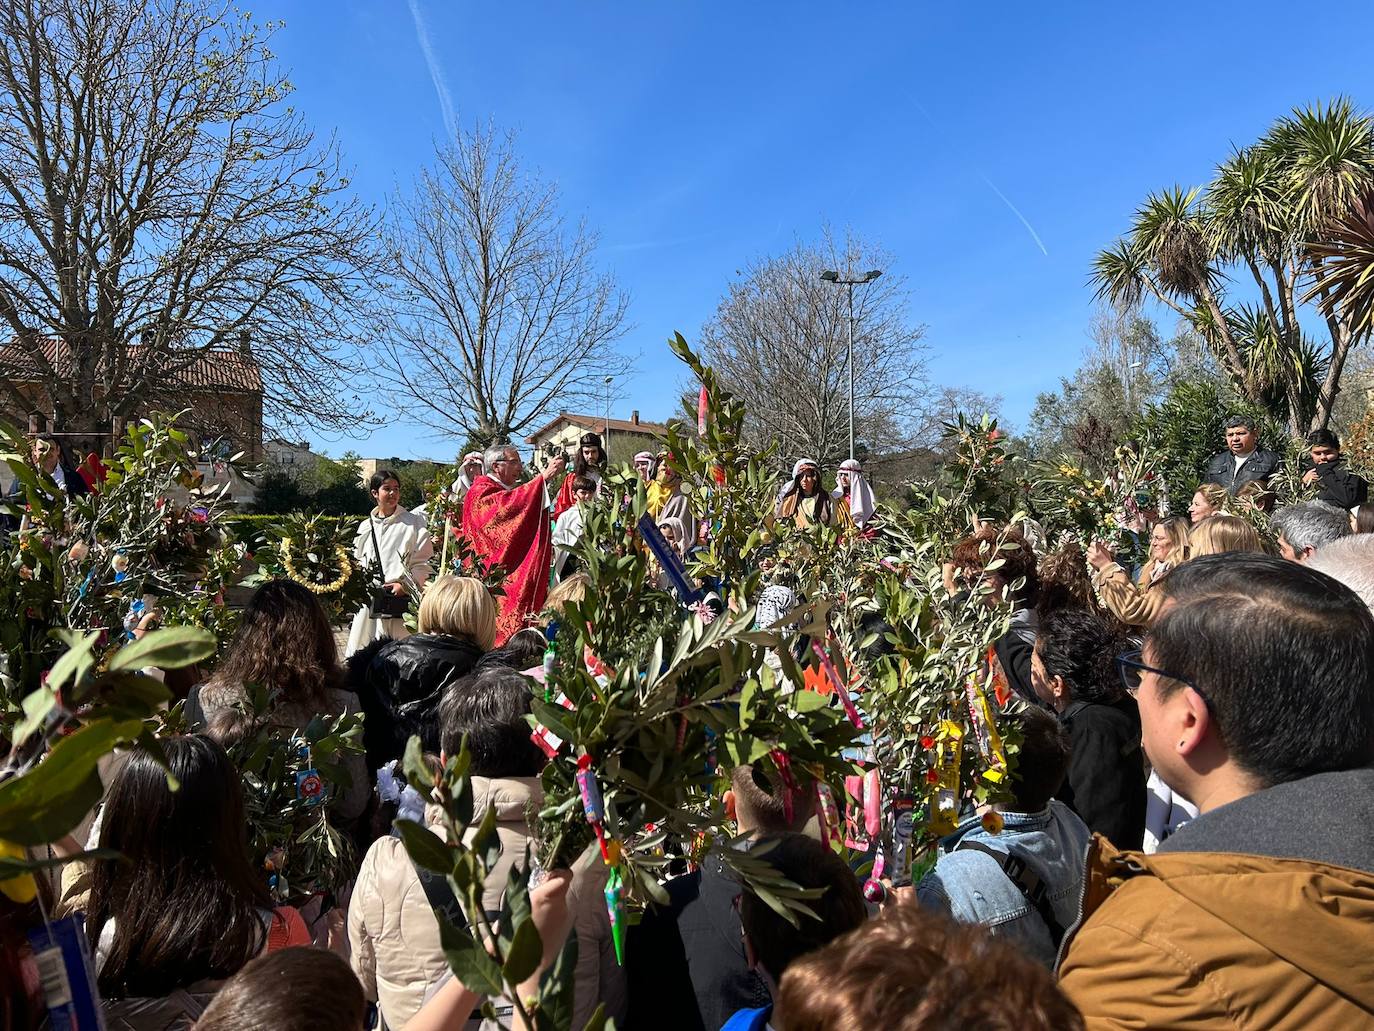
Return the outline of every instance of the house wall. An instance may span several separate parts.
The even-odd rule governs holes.
[[[263,410],[261,394],[237,391],[206,391],[188,390],[177,396],[177,403],[187,410],[178,422],[182,428],[201,435],[208,458],[220,459],[241,451],[245,464],[258,464],[263,458]],[[27,428],[30,413],[38,412],[46,423],[52,411],[52,401],[41,384],[18,384],[18,389],[29,401],[21,410],[5,398],[0,398],[0,418],[23,430]],[[176,412],[174,405],[159,403],[138,406],[130,418],[137,419],[146,417],[153,411]],[[108,449],[108,426],[104,431],[102,451]],[[210,441],[223,437],[224,443],[219,447],[209,447]],[[82,450],[93,450],[89,444]]]

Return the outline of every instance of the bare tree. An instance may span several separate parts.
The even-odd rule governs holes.
[[[596,237],[581,223],[569,229],[559,212],[557,188],[521,172],[512,136],[481,127],[462,132],[455,145],[437,150],[435,166],[423,172],[410,195],[397,197],[386,240],[390,266],[389,308],[384,340],[389,375],[411,406],[410,415],[446,434],[480,443],[512,438],[561,406],[594,402],[604,396],[606,372],[624,367],[625,360],[612,345],[626,330],[627,298],[593,265]]]
[[[785,456],[808,456],[830,466],[848,455],[847,292],[819,278],[825,268],[851,274],[873,268],[886,270],[882,278],[854,289],[854,397],[856,449],[868,453],[899,452],[919,447],[931,434],[943,397],[928,381],[922,327],[910,319],[904,276],[893,273],[891,257],[851,235],[838,241],[828,229],[817,244],[797,244],[790,252],[753,262],[730,288],[710,322],[702,330],[703,352],[725,384],[747,404],[749,432],[760,442],[778,441]]]
[[[267,43],[276,26],[259,27],[227,5],[201,0],[9,0],[0,7],[0,322],[14,340],[0,351],[0,387],[16,405],[31,403],[15,384],[35,377],[77,432],[97,433],[147,403],[181,404],[169,391],[185,371],[249,330],[264,379],[264,417],[284,429],[307,424],[347,429],[365,413],[351,388],[351,320],[364,294],[373,215],[348,197],[335,143],[320,144],[286,100],[293,87],[278,71]]]

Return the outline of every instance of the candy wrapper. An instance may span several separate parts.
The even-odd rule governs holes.
[[[603,795],[591,769],[591,756],[584,755],[579,759],[576,781],[587,822],[594,825],[603,824],[605,816]]]
[[[617,961],[620,966],[624,966],[624,946],[626,930],[626,915],[621,877],[618,867],[611,867],[604,893]]]
[[[877,847],[870,877],[864,883],[862,889],[863,896],[868,902],[876,904],[881,903],[887,896],[887,886],[884,882],[884,876],[886,872],[886,861],[881,841]]]
[[[844,842],[844,834],[840,817],[833,793],[828,785],[821,779],[816,780],[816,792],[817,796],[816,809],[822,839],[833,851],[838,851]]]
[[[891,867],[891,879],[894,884],[901,884],[909,880],[913,826],[914,800],[907,797],[899,797],[894,800],[892,806],[892,825],[893,853]]]
[[[940,724],[940,740],[937,753],[939,766],[933,771],[937,787],[929,818],[929,827],[932,832],[941,836],[952,834],[957,828],[959,808],[960,778],[960,768],[964,730],[958,723],[946,720]]]
[[[782,802],[785,822],[790,826],[794,817],[794,799],[798,789],[798,785],[791,768],[790,759],[786,752],[776,749],[768,753],[774,762],[783,785],[783,793]]]
[[[1007,775],[1007,763],[1005,753],[985,691],[979,677],[975,674],[966,681],[965,688],[970,714],[970,723],[982,760],[987,767],[982,774],[983,778],[993,783],[1000,783]]]
[[[843,706],[847,717],[857,729],[864,729],[864,724],[861,717],[856,708],[848,690],[842,681],[832,659],[819,642],[813,641],[813,650],[820,662]]]

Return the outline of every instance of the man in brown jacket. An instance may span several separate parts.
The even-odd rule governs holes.
[[[1167,785],[1199,807],[1200,815],[1169,838],[1155,855],[1117,851],[1098,837],[1090,850],[1081,920],[1066,938],[1060,964],[1061,987],[1082,1011],[1089,1029],[1161,1028],[1374,1029],[1374,716],[1374,617],[1351,591],[1314,570],[1262,555],[1228,554],[1194,560],[1169,576],[1169,605],[1139,652],[1117,660],[1140,707],[1145,751]]]

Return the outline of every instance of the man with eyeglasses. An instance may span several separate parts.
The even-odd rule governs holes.
[[[552,532],[547,510],[547,485],[559,482],[566,464],[563,455],[554,456],[539,476],[522,483],[523,467],[518,450],[510,444],[500,444],[487,448],[482,458],[486,472],[474,481],[464,500],[461,528],[488,567],[501,566],[508,572],[499,602],[496,643],[498,647],[523,626],[524,617],[541,609],[547,594],[552,553]]]
[[[1164,842],[1154,855],[1118,851],[1100,837],[1090,846],[1082,915],[1059,958],[1061,986],[1082,1012],[1088,1028],[1374,1028],[1374,731],[1374,617],[1351,591],[1321,573],[1268,555],[1230,554],[1194,559],[1169,576],[1165,613],[1152,627],[1141,651],[1117,659],[1126,685],[1139,704],[1145,751],[1160,778],[1199,808],[1199,815]]]

